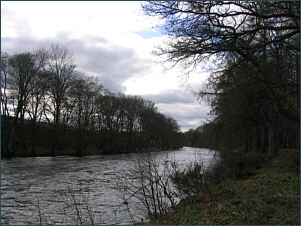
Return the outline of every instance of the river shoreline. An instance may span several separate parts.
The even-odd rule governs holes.
[[[219,184],[215,184],[211,187],[210,192],[203,192],[196,196],[190,196],[180,201],[180,202],[172,212],[164,214],[146,223],[141,222],[136,224],[159,225],[255,225],[260,225],[264,224],[271,225],[300,225],[300,150],[279,150],[279,156],[271,160],[267,160],[260,169],[255,169],[252,175],[242,179],[228,179]]]
[[[157,152],[166,151],[179,150],[183,148],[183,146],[177,146],[179,147],[175,147],[168,149],[151,148],[138,150],[138,149],[130,151],[122,151],[119,153],[106,153],[102,150],[97,149],[93,148],[87,148],[89,149],[83,151],[83,153],[79,156],[76,151],[75,149],[69,149],[61,150],[63,151],[57,150],[54,155],[52,155],[50,150],[45,149],[41,148],[35,151],[35,155],[32,155],[31,152],[16,152],[16,154],[12,157],[8,158],[2,157],[2,159],[9,159],[17,157],[25,157],[23,158],[30,157],[57,157],[62,156],[77,157],[81,157],[95,155],[105,155],[109,156],[112,155],[125,154],[138,153]]]

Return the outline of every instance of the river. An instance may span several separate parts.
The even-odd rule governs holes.
[[[120,175],[127,170],[129,163],[134,156],[142,156],[146,153],[136,154],[101,155],[78,157],[63,156],[53,157],[35,157],[4,159],[1,160],[1,224],[9,224],[13,225],[24,224],[78,224],[77,211],[82,215],[93,213],[94,223],[101,224],[123,224],[133,224],[131,216],[138,220],[145,219],[142,206],[138,203],[135,209],[130,211],[122,205],[123,201],[122,196],[117,188],[120,183]],[[209,167],[217,161],[216,152],[204,149],[185,147],[179,150],[172,150],[153,153],[158,160],[163,163],[168,159],[177,161],[180,167],[184,167],[191,162],[198,161],[202,161],[204,167]],[[82,201],[80,205],[73,205],[74,201],[78,202]],[[91,211],[83,211],[88,209],[89,206]],[[87,224],[90,222],[83,222],[82,223]]]

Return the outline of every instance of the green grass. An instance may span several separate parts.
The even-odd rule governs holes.
[[[191,196],[184,199],[178,204],[173,212],[164,214],[157,219],[153,219],[147,224],[154,225],[226,225],[230,224],[249,225],[259,224],[280,225],[300,225],[300,219],[300,150],[281,150],[278,157],[270,161],[266,162],[262,168],[254,170],[254,175],[241,180],[230,179],[226,180],[219,184],[212,185],[210,191],[203,192],[196,196]]]

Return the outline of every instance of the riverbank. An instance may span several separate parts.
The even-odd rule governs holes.
[[[260,169],[255,169],[251,175],[244,179],[229,179],[217,184],[212,185],[209,190],[202,192],[196,196],[190,196],[182,200],[175,208],[173,212],[164,214],[157,219],[153,219],[145,224],[154,225],[226,225],[230,224],[243,225],[256,225],[260,224],[279,225],[300,225],[300,150],[280,150],[278,157],[272,160],[266,160]]]
[[[15,153],[14,157],[52,157],[50,149],[42,147],[38,147],[35,152],[35,156],[30,152],[19,150]],[[130,151],[121,151],[118,153],[111,153],[114,154],[122,154],[137,153],[152,152],[156,152],[172,150],[178,150],[184,146],[176,146],[169,149],[161,149],[153,147],[147,148],[138,149],[134,149]],[[92,145],[82,152],[81,156],[98,155],[111,155],[107,153],[106,153],[102,150],[97,148]],[[56,150],[54,157],[55,156],[78,156],[77,150],[73,148],[66,148],[68,149],[60,150]]]

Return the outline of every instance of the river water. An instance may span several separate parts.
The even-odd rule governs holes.
[[[133,224],[132,218],[140,221],[146,217],[142,204],[136,203],[136,209],[129,210],[126,206],[122,204],[124,200],[119,190],[121,174],[128,170],[129,163],[134,157],[146,155],[146,153],[136,154],[101,155],[78,157],[63,156],[55,157],[36,157],[5,159],[1,159],[1,224],[10,224],[14,225],[21,224],[91,224],[91,221],[80,219],[76,216],[85,216],[85,219],[93,219],[93,223],[102,224]],[[195,161],[202,162],[205,168],[209,167],[217,161],[218,157],[215,151],[211,151],[207,149],[185,147],[179,150],[172,150],[153,153],[158,160],[163,164],[167,159],[177,161],[180,167],[184,168],[188,164]],[[72,206],[75,202],[80,204]],[[95,214],[90,217],[89,213]]]

